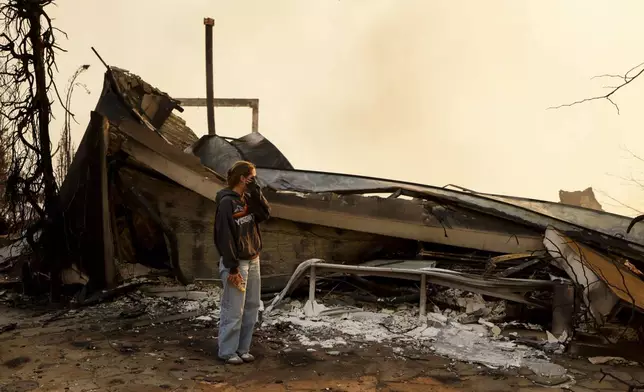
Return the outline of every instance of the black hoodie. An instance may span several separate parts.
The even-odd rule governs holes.
[[[215,217],[214,234],[214,241],[225,267],[230,269],[230,273],[236,273],[240,260],[251,260],[259,256],[262,245],[259,224],[270,217],[270,208],[259,187],[254,183],[249,185],[249,191],[242,196],[229,189],[223,189],[217,193],[216,199],[217,209]]]

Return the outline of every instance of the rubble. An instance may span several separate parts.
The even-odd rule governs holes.
[[[555,263],[573,279],[582,290],[584,303],[585,303],[596,322],[602,323],[618,302],[618,298],[604,281],[587,264],[587,258],[581,254],[583,245],[577,245],[568,238],[554,230],[548,228],[544,239],[544,243],[546,247],[555,259]]]
[[[566,375],[566,370],[560,366],[548,362],[547,357],[543,352],[515,343],[500,337],[499,327],[483,320],[478,325],[464,325],[439,313],[429,313],[425,320],[419,320],[416,308],[392,312],[361,310],[354,313],[346,313],[334,316],[308,316],[305,307],[299,301],[292,301],[266,316],[262,328],[285,324],[293,326],[296,335],[302,344],[308,346],[317,346],[328,349],[346,345],[348,340],[356,344],[374,342],[387,344],[402,349],[401,354],[406,349],[423,349],[432,353],[467,362],[477,363],[492,368],[526,367],[541,375],[549,377]]]

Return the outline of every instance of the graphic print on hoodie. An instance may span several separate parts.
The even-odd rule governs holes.
[[[259,187],[255,184],[250,184],[248,192],[241,196],[237,193],[229,189],[223,189],[217,193],[216,199],[217,209],[215,217],[214,241],[225,267],[230,269],[232,273],[236,272],[240,260],[251,260],[257,258],[261,252],[262,244],[260,231],[258,224],[270,218],[270,208]]]

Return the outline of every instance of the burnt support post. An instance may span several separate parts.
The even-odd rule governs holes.
[[[214,19],[210,18],[204,18],[205,31],[206,77],[206,91],[208,127],[208,135],[216,135],[215,123],[214,104],[214,87],[213,64],[213,35]]]
[[[573,320],[576,309],[576,302],[575,288],[573,285],[562,283],[558,283],[554,285],[553,292],[552,326],[551,330],[554,336],[559,337],[565,332],[569,338],[573,331]]]
[[[108,148],[110,139],[110,128],[109,121],[104,117],[92,111],[90,123],[97,124],[100,120],[100,130],[98,146],[99,151],[98,168],[100,171],[100,196],[99,196],[101,212],[101,223],[102,241],[105,282],[106,289],[114,289],[117,285],[117,279],[118,272],[116,268],[114,257],[114,243],[113,238],[119,234],[116,232],[112,232],[112,228],[110,211],[109,184],[107,161]]]
[[[109,183],[107,163],[107,156],[110,137],[110,125],[108,119],[99,113],[92,111],[90,122],[59,191],[59,202],[63,231],[58,233],[61,246],[70,263],[75,262],[81,270],[86,271],[89,277],[89,292],[115,288],[118,283],[118,273],[114,258],[114,236],[119,235],[112,231],[109,197]]]
[[[259,104],[258,100],[254,100],[256,101],[253,101],[253,105],[251,106],[252,110],[252,132],[257,134],[258,130],[258,124],[259,108]]]

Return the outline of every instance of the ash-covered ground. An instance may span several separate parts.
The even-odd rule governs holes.
[[[521,344],[503,331],[507,325],[493,322],[502,310],[478,297],[461,293],[463,312],[434,308],[422,320],[413,304],[390,308],[369,304],[347,306],[330,296],[314,305],[299,300],[287,300],[269,314],[264,314],[256,335],[254,351],[258,359],[256,363],[237,367],[224,365],[216,359],[219,289],[187,287],[135,291],[109,302],[73,310],[56,310],[28,306],[16,294],[4,293],[0,325],[0,391],[48,390],[53,391],[243,390],[295,391],[302,390],[366,391],[386,390],[391,391],[532,391],[544,388],[551,390],[627,390],[626,382],[633,384],[644,380],[644,369],[619,359],[593,359],[599,364],[593,364],[586,358],[572,358],[556,353],[559,343],[551,344],[546,351]],[[470,313],[486,315],[476,319],[466,317]],[[603,377],[602,370],[615,376]]]

